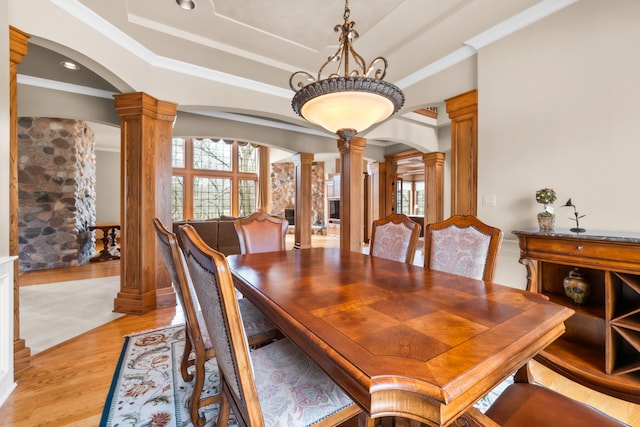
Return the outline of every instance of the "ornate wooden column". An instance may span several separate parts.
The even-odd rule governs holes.
[[[114,312],[142,314],[159,307],[175,305],[175,295],[158,248],[152,220],[156,216],[168,227],[171,223],[172,168],[171,163],[172,126],[176,113],[176,104],[158,100],[144,93],[115,95],[115,107],[121,119],[121,223],[122,227],[121,244],[121,288],[114,302]]]
[[[370,165],[371,175],[371,221],[386,217],[387,208],[386,163],[375,162]]]
[[[477,189],[478,123],[477,89],[446,100],[445,99],[447,112],[451,120],[451,215],[477,215]]]
[[[425,153],[422,157],[424,163],[425,191],[426,196],[425,203],[425,207],[424,224],[443,221],[444,183],[444,168],[445,154],[440,152]]]
[[[312,226],[311,222],[312,214],[312,163],[314,158],[314,154],[302,153],[298,153],[293,156],[296,193],[295,200],[295,247],[303,249],[311,247],[311,230]]]
[[[15,28],[10,26],[9,31],[10,55],[10,71],[9,75],[10,83],[9,101],[10,119],[10,141],[9,178],[10,182],[9,195],[10,224],[9,231],[9,254],[13,256],[19,256],[18,219],[18,210],[19,206],[18,195],[18,160],[17,113],[18,109],[17,102],[17,66],[22,62],[22,58],[28,53],[28,43],[29,35]],[[26,347],[25,340],[20,337],[20,317],[18,261],[16,260],[13,265],[14,309],[14,319],[13,323],[14,335],[14,372],[18,372],[30,365],[30,349]]]
[[[270,196],[270,155],[269,148],[265,146],[259,146],[259,160],[258,183],[258,188],[257,211],[262,212],[269,213],[271,209],[270,204],[271,197]]]
[[[349,142],[339,139],[337,144],[340,154],[340,169],[341,173],[340,186],[340,249],[362,252],[363,240],[363,155],[366,144],[366,139],[354,136]]]

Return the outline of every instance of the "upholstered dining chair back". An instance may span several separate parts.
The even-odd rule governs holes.
[[[487,225],[474,216],[470,215],[455,215],[444,221],[425,225],[424,237],[425,243],[424,253],[425,267],[456,274],[476,279],[492,281],[498,254],[502,239],[502,233],[500,229]]]
[[[285,250],[286,234],[289,224],[287,220],[281,217],[273,216],[263,212],[256,212],[246,217],[238,220],[234,222],[234,226],[239,239],[241,254],[253,253],[270,252]]]
[[[162,255],[168,272],[184,314],[186,335],[185,346],[181,363],[181,373],[185,381],[194,380],[192,397],[190,401],[190,415],[194,425],[202,425],[206,422],[205,418],[200,416],[200,408],[218,401],[220,395],[200,398],[203,389],[206,374],[205,369],[205,362],[216,355],[201,310],[191,277],[187,268],[183,252],[178,242],[178,237],[164,226],[159,219],[154,218],[153,222]],[[239,304],[243,317],[243,326],[246,332],[250,346],[259,346],[281,337],[281,333],[277,329],[261,312],[246,299],[242,299]],[[193,365],[193,374],[188,370]],[[193,358],[190,357],[193,350]]]
[[[370,255],[389,259],[401,262],[413,263],[417,245],[421,229],[421,225],[413,221],[406,215],[393,213],[385,218],[373,221],[372,228],[372,235],[370,243]]]
[[[250,353],[239,310],[230,270],[225,256],[207,246],[189,224],[178,228],[185,250],[185,257],[202,308],[205,321],[211,333],[221,375],[221,403],[217,425],[227,425],[231,408],[240,426],[249,426],[336,425],[361,411],[330,378],[286,338],[256,349]],[[307,397],[313,393],[315,401],[310,405]]]
[[[464,417],[468,419],[466,425],[473,425],[509,427],[518,427],[522,426],[535,427],[561,426],[566,427],[617,427],[628,426],[600,411],[551,389],[536,383],[529,369],[529,362],[519,369],[514,376],[514,383],[506,387],[484,413],[475,408],[467,412]],[[585,386],[592,389],[602,391],[601,387],[591,387],[588,383],[580,382]]]
[[[192,422],[196,426],[204,424],[206,420],[199,415],[199,407],[218,402],[218,396],[201,400],[200,396],[203,388],[205,375],[204,364],[208,360],[216,356],[203,319],[200,313],[198,301],[175,234],[169,231],[158,218],[153,218],[153,224],[155,229],[160,251],[184,314],[186,338],[181,363],[181,375],[185,381],[190,381],[195,378],[190,406],[190,414]],[[189,366],[194,366],[194,374],[189,372]],[[190,360],[190,355],[193,350],[194,358]]]

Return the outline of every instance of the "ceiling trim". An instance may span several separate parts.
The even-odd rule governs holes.
[[[509,18],[471,38],[467,39],[464,43],[465,46],[435,61],[421,69],[396,82],[396,85],[402,89],[405,89],[442,71],[464,60],[477,54],[478,50],[531,24],[576,2],[578,0],[544,0],[539,3]]]
[[[103,35],[152,66],[205,79],[286,99],[291,98],[292,94],[290,89],[272,85],[249,79],[236,76],[216,70],[157,55],[97,14],[77,0],[50,0],[56,5],[72,16],[86,23]],[[404,89],[430,77],[476,54],[479,49],[576,2],[578,0],[544,0],[539,3],[477,35],[464,42],[465,46],[435,61],[418,71],[396,82],[397,87]],[[281,64],[286,70],[290,67]]]
[[[188,110],[180,110],[189,113],[204,116],[212,117],[237,122],[251,124],[283,130],[323,137],[327,138],[336,139],[335,135],[324,132],[318,130],[290,124],[261,118],[233,113],[207,110],[208,111]]]
[[[113,96],[118,94],[117,93],[99,89],[68,83],[21,74],[17,74],[17,83],[20,84],[56,90],[72,93],[107,99],[113,100]]]
[[[505,20],[483,32],[465,41],[464,44],[473,47],[476,51],[518,30],[523,28],[576,2],[578,0],[544,0],[539,3]]]

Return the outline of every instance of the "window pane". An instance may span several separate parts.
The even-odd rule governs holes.
[[[239,172],[257,173],[258,155],[259,149],[255,147],[250,144],[244,145],[238,145],[238,156]]]
[[[224,140],[217,140],[215,141],[207,138],[205,139],[193,139],[193,167],[196,169],[210,170],[231,171],[232,167],[232,145],[224,142]]]
[[[254,212],[256,208],[256,182],[252,180],[239,180],[239,216],[245,216],[250,214]]]
[[[216,178],[194,177],[193,198],[194,219],[203,219],[216,218],[222,215],[231,215],[231,180],[224,178]]]
[[[399,193],[398,202],[399,200],[399,205],[397,213],[400,213],[409,214],[410,198],[410,191],[408,190],[404,190]]]
[[[425,203],[425,187],[424,182],[416,182],[415,185],[416,192],[415,192],[414,215],[424,215]]]
[[[172,167],[177,168],[185,168],[185,140],[181,138],[173,138],[172,143]]]
[[[184,176],[172,176],[172,220],[175,221],[184,219]]]
[[[405,183],[401,180],[397,180],[396,205],[396,213],[401,214],[410,214],[409,210],[411,193],[410,189],[406,189],[406,187],[410,187],[411,183]]]

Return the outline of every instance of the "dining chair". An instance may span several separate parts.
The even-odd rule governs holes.
[[[425,244],[424,249],[424,267],[486,281],[492,281],[495,269],[498,254],[502,239],[501,229],[487,225],[474,216],[470,215],[455,215],[441,222],[426,224],[424,235]]]
[[[279,217],[270,215],[264,212],[256,212],[244,218],[239,219],[233,223],[240,243],[240,250],[242,254],[267,252],[271,252],[285,250],[286,234],[289,224],[286,219]]]
[[[421,229],[421,225],[411,220],[407,215],[394,213],[384,218],[373,221],[372,226],[372,234],[370,242],[370,255],[389,259],[410,264],[414,263],[413,262]]]
[[[527,363],[514,374],[514,383],[509,385],[498,397],[484,414],[474,408],[467,416],[481,425],[488,427],[498,426],[503,427],[545,427],[552,426],[575,427],[619,427],[627,425],[587,405],[548,388],[534,383]]]
[[[220,395],[200,398],[204,386],[205,374],[205,362],[216,356],[209,333],[203,318],[190,275],[186,266],[183,253],[178,244],[176,235],[167,229],[158,218],[154,218],[153,222],[163,259],[184,314],[186,338],[180,367],[181,375],[186,382],[195,379],[190,404],[190,414],[192,422],[195,426],[205,425],[206,420],[198,414],[201,407],[218,402]],[[250,345],[257,346],[272,341],[279,336],[279,332],[271,322],[254,306],[247,299],[240,301],[240,309],[243,315],[244,325]],[[190,366],[194,366],[193,373],[189,373]]]
[[[347,420],[360,413],[360,409],[334,381],[299,349],[286,338],[256,349],[250,352],[242,323],[232,277],[226,258],[220,253],[208,247],[187,224],[180,228],[179,232],[184,244],[186,261],[202,308],[205,322],[212,333],[213,345],[216,351],[218,364],[221,374],[221,399],[218,425],[226,425],[231,408],[239,425],[256,427],[320,426],[336,425]]]

